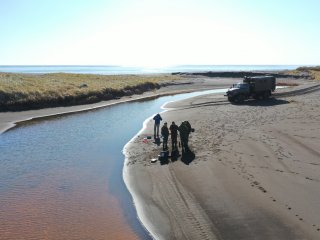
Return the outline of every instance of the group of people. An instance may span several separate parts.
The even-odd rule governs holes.
[[[178,132],[180,133],[181,145],[183,153],[184,152],[189,150],[188,145],[188,138],[191,131],[193,131],[189,122],[187,121],[182,122],[180,126],[176,125],[174,121],[170,125],[169,129],[166,121],[161,128],[161,134],[163,138],[163,151],[168,150],[168,141],[169,135],[171,135],[172,151],[177,150],[178,148],[177,144]],[[154,135],[155,139],[159,139],[159,135],[160,123],[162,119],[159,113],[154,116],[153,121],[154,119]]]

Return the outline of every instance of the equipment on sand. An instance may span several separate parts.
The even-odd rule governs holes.
[[[167,150],[163,150],[165,151],[161,151],[159,156],[159,160],[164,160],[168,159],[169,155],[169,151]]]

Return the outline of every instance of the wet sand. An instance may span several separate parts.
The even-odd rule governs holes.
[[[41,158],[36,150],[44,147],[47,151],[52,152],[52,144],[46,141],[36,142],[43,137],[36,135],[32,135],[32,130],[27,136],[21,135],[20,129],[32,127],[36,133],[38,127],[40,132],[47,131],[41,124],[37,125],[37,121],[26,121],[22,128],[7,134],[16,134],[16,138],[32,138],[38,146],[35,150],[30,149],[30,153],[26,153],[25,157],[20,156],[21,160],[20,164],[30,165],[31,169],[10,164],[6,165],[6,157],[1,159],[4,169],[8,165],[8,174],[5,173],[1,176],[3,180],[2,191],[0,202],[0,221],[2,225],[0,229],[0,239],[140,239],[149,239],[135,227],[136,215],[124,210],[122,198],[114,193],[116,185],[122,183],[121,173],[124,159],[120,156],[118,178],[116,183],[110,183],[108,170],[102,170],[100,176],[97,165],[102,169],[114,169],[110,164],[106,166],[108,160],[109,152],[101,157],[103,162],[99,162],[100,155],[90,154],[92,161],[86,159],[82,152],[67,161],[64,156],[60,156],[64,146],[70,144],[62,142],[65,132],[52,138],[48,131],[44,136],[50,139],[60,139],[59,151],[54,154],[56,161]],[[0,113],[2,126],[10,126],[16,121],[45,116],[53,116],[43,122],[55,122],[56,114],[64,114],[65,112],[80,111],[131,100],[143,99],[160,95],[173,94],[179,92],[188,92],[207,88],[206,80],[197,78],[193,80],[200,83],[196,85],[187,80],[184,85],[174,85],[169,88],[163,88],[158,91],[119,100],[92,105],[67,108],[56,108],[33,111]],[[215,81],[209,81],[210,88],[216,86],[220,87],[226,84]],[[14,156],[22,155],[18,149],[12,152],[12,161],[16,160]],[[59,165],[61,161],[64,168],[52,167]],[[73,125],[73,131],[78,131],[77,126]],[[121,156],[122,143],[118,151]],[[68,118],[82,118],[75,115]],[[96,125],[98,125],[98,119],[95,119]],[[97,148],[91,148],[94,153]],[[84,128],[83,135],[87,136]],[[71,162],[74,157],[76,162]],[[82,169],[83,165],[88,166]],[[76,142],[81,142],[79,138]]]
[[[151,141],[143,143],[144,137],[153,135],[153,122],[148,120],[144,129],[126,146],[125,151],[127,157],[124,170],[124,179],[134,199],[139,217],[150,232],[157,239],[305,239],[320,239],[320,233],[320,176],[319,172],[320,162],[320,115],[319,111],[320,101],[320,87],[311,87],[320,83],[303,81],[301,86],[279,90],[275,98],[263,102],[250,101],[241,105],[234,105],[224,102],[225,98],[221,95],[206,95],[168,104],[169,111],[162,113],[162,118],[169,123],[188,120],[195,129],[190,138],[190,147],[196,156],[183,161],[179,160],[165,164],[149,162],[152,158],[156,158],[162,149]]]
[[[23,198],[16,201],[8,195],[1,205],[0,210],[0,222],[5,222],[0,235],[5,239],[18,239],[22,237],[30,239],[91,239],[138,239],[137,235],[133,232],[127,222],[118,200],[111,197],[107,188],[105,193],[93,188],[79,189],[73,193],[63,187],[58,189],[53,189],[51,185],[41,184],[36,188],[24,193]],[[176,163],[162,166],[149,164],[149,158],[158,153],[159,148],[152,144],[141,145],[141,141],[137,140],[138,146],[134,151],[130,150],[129,168],[125,166],[124,177],[133,196],[141,219],[150,232],[159,239],[198,239],[215,239],[219,228],[212,219],[213,213],[207,211],[213,207],[209,204],[208,209],[204,208],[206,200],[202,195],[196,196],[197,191],[193,192],[192,187],[196,186],[193,180],[202,185],[203,179],[196,179],[203,174],[202,167],[198,168],[198,173],[191,171],[193,164],[202,164],[207,161],[197,161],[201,157],[200,150],[196,154],[196,159],[189,165]],[[32,111],[0,113],[0,127],[2,132],[12,126],[17,122],[38,117],[69,113],[77,111],[84,111],[102,107],[124,101],[128,101],[180,92],[210,89],[215,88],[225,88],[240,79],[217,79],[197,77],[185,81],[184,85],[179,84],[166,87],[155,91],[118,100],[83,106],[55,108]],[[173,108],[181,107],[185,109],[177,112],[180,114],[166,112],[177,121],[187,119],[192,123],[198,119],[194,112],[189,112],[190,105],[189,101],[170,104]],[[198,99],[193,107],[201,109],[206,108],[213,102],[223,100],[222,96],[216,95],[209,97],[195,98],[191,101]],[[98,222],[95,226],[86,227],[88,222]],[[210,192],[212,186],[208,184],[207,188]],[[53,196],[47,200],[42,196]],[[66,201],[68,191],[70,202]],[[200,124],[199,126],[195,126],[197,135]],[[136,161],[133,153],[137,153]],[[82,179],[74,179],[75,183]],[[93,198],[100,202],[92,202]],[[147,157],[145,152],[151,152]],[[195,227],[200,229],[193,232]],[[206,152],[211,156],[212,152]],[[217,202],[218,207],[222,203]],[[224,189],[219,189],[223,193]],[[74,199],[79,199],[75,203]]]

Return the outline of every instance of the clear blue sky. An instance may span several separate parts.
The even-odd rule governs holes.
[[[286,64],[309,65],[320,64],[320,0],[201,0],[0,0],[0,65],[60,65],[64,64],[73,65],[113,65],[133,65],[158,66],[180,64]]]

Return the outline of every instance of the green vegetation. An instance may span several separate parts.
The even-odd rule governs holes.
[[[48,107],[74,105],[98,102],[102,100],[108,100],[118,98],[122,96],[142,93],[146,91],[158,88],[166,82],[180,79],[183,77],[168,75],[103,75],[81,74],[68,74],[64,73],[46,74],[39,75],[35,74],[26,74],[0,73],[0,111],[34,109]]]

